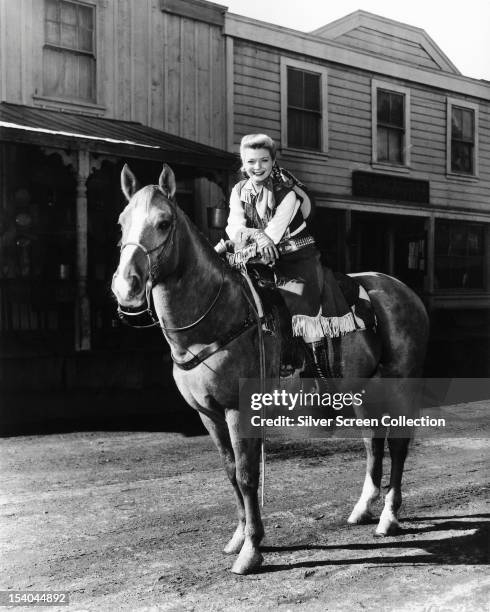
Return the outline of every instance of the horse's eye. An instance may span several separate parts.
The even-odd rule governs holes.
[[[170,226],[170,221],[168,220],[160,220],[157,225],[157,229],[160,231],[167,231]]]

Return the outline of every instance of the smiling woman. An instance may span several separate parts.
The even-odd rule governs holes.
[[[274,268],[278,288],[292,317],[292,332],[294,336],[302,337],[309,347],[315,367],[315,374],[325,379],[327,375],[327,360],[324,338],[341,336],[355,329],[355,322],[336,283],[332,280],[330,290],[336,295],[332,302],[342,307],[327,314],[321,304],[324,278],[320,260],[320,254],[311,235],[303,212],[302,199],[294,189],[292,183],[284,179],[284,171],[276,164],[276,145],[270,137],[264,134],[252,134],[243,136],[240,147],[242,170],[247,178],[236,184],[230,198],[230,213],[226,231],[238,250],[249,243],[256,244],[264,263]]]

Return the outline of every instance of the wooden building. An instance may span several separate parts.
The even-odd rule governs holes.
[[[199,0],[0,0],[0,346],[0,384],[5,388],[64,389],[81,385],[142,387],[160,380],[162,342],[158,332],[136,332],[119,327],[108,285],[118,258],[116,221],[123,202],[119,187],[120,168],[127,161],[143,182],[155,182],[163,160],[176,170],[179,202],[213,241],[220,235],[209,224],[214,205],[222,206],[231,177],[239,165],[235,156],[242,134],[267,131],[280,145],[280,162],[300,177],[315,194],[318,206],[317,239],[327,262],[335,268],[350,271],[373,269],[394,274],[418,290],[430,308],[484,313],[490,304],[490,83],[464,77],[424,31],[360,11],[308,34],[230,14],[223,6]]]
[[[280,161],[313,190],[319,209],[316,222],[317,238],[327,261],[334,267],[345,271],[375,270],[393,274],[415,288],[432,310],[471,311],[475,320],[487,312],[490,305],[490,82],[464,77],[423,30],[361,11],[356,12],[307,34],[228,13],[225,26],[228,76],[234,87],[227,87],[229,150],[237,150],[241,136],[253,132],[267,132],[280,144]]]
[[[230,173],[236,169],[237,157],[226,151],[225,39],[223,33],[226,8],[197,0],[0,0],[0,343],[2,347],[0,381],[5,388],[58,388],[80,384],[143,384],[136,365],[152,347],[161,352],[164,345],[158,332],[139,333],[121,328],[115,317],[115,304],[110,292],[110,281],[118,259],[117,218],[123,204],[118,178],[123,164],[127,161],[142,183],[156,182],[164,160],[173,166],[178,181],[178,202],[199,225],[207,230],[207,209],[224,202]]]

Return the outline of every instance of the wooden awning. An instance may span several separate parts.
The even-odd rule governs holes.
[[[93,153],[110,155],[122,158],[133,158],[148,159],[194,167],[203,171],[235,171],[239,166],[239,157],[229,152],[205,145],[133,122],[122,121],[2,102],[0,106],[0,141],[73,149],[84,149]]]

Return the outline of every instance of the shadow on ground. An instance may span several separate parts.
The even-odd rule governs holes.
[[[415,517],[403,520],[401,536],[409,535],[420,536],[415,539],[381,538],[369,543],[361,543],[330,545],[308,544],[297,546],[262,547],[263,552],[286,553],[311,550],[320,551],[344,550],[365,551],[372,554],[363,558],[321,559],[306,561],[265,565],[259,570],[265,573],[289,570],[296,568],[314,568],[333,565],[384,564],[410,565],[419,564],[444,565],[476,565],[489,564],[490,514],[477,514],[445,517]],[[411,549],[423,550],[423,553],[403,555],[393,554],[388,556],[384,551],[389,550],[398,551]],[[472,529],[472,533],[447,537],[436,537],[437,532],[457,531],[467,531]],[[418,522],[431,523],[419,526]],[[374,553],[382,552],[379,556]],[[441,519],[441,522],[433,522]],[[433,533],[435,537],[429,537]]]

